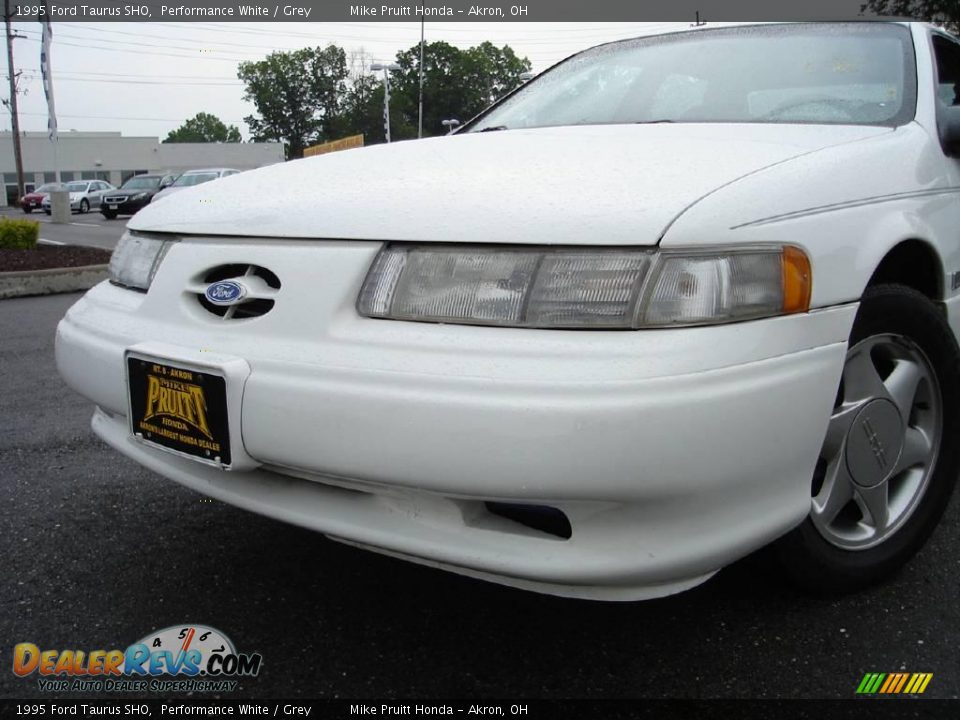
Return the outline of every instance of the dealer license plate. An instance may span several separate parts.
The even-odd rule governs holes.
[[[131,413],[131,427],[133,434],[144,442],[203,461],[225,466],[231,463],[225,379],[218,375],[157,361],[129,356],[127,360],[129,394]]]

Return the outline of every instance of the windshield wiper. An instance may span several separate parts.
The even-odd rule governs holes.
[[[499,125],[497,126],[489,126],[481,129],[477,132],[488,132],[501,131],[508,130],[508,127],[504,125]]]
[[[638,121],[633,124],[654,124],[669,123],[673,123],[676,121],[669,119],[656,119],[658,120]]]

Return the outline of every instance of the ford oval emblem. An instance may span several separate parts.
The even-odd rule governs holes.
[[[205,290],[205,296],[211,303],[221,306],[227,306],[235,304],[239,302],[246,296],[247,292],[246,288],[241,284],[235,281],[228,280],[211,283]]]

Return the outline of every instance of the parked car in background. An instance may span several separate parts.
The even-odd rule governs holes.
[[[130,222],[111,259],[110,276],[76,303],[57,327],[56,362],[67,384],[96,403],[92,428],[111,446],[150,469],[216,499],[327,534],[339,541],[480,578],[557,595],[623,600],[662,596],[692,587],[753,550],[769,545],[789,577],[814,591],[852,591],[891,576],[923,546],[945,511],[960,470],[960,45],[954,36],[919,22],[784,23],[700,29],[610,43],[573,56],[513,92],[453,135],[334,153],[255,170],[146,210]],[[904,585],[934,572],[922,565]]]
[[[38,187],[31,192],[27,193],[21,198],[20,203],[22,209],[24,213],[29,214],[34,210],[38,210],[42,209],[42,201],[52,191],[63,188],[63,183],[46,183]]]
[[[186,188],[206,183],[227,176],[238,174],[241,171],[230,168],[212,168],[210,169],[201,169],[185,171],[168,187],[162,190],[155,195],[153,199],[154,201],[175,193]]]
[[[90,209],[100,207],[104,193],[116,189],[113,185],[105,181],[99,180],[84,180],[65,183],[64,187],[70,194],[70,204],[71,210],[86,214]],[[50,215],[52,211],[51,206],[51,199],[48,192],[41,202],[41,206],[45,213]]]
[[[113,219],[122,214],[127,215],[132,215],[150,203],[156,194],[173,184],[177,177],[177,174],[143,174],[130,177],[119,189],[105,195],[100,211],[106,219]]]

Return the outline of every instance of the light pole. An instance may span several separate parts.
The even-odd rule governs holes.
[[[400,70],[400,66],[392,63],[390,64],[373,63],[370,67],[371,71],[375,72],[383,70],[384,79],[384,102],[385,134],[387,143],[391,142],[390,120],[389,107],[389,72]]]
[[[4,1],[4,16],[6,33],[9,87],[10,97],[5,103],[10,111],[12,127],[12,138],[17,178],[17,203],[24,196],[25,188],[17,99],[17,80],[19,73],[14,73],[13,40],[26,37],[13,31],[11,25],[12,13],[9,0]]]
[[[423,65],[424,59],[424,43],[425,25],[424,16],[421,12],[421,39],[420,43],[419,72],[419,91],[418,114],[418,139],[422,138],[423,124],[423,93],[424,71]]]

